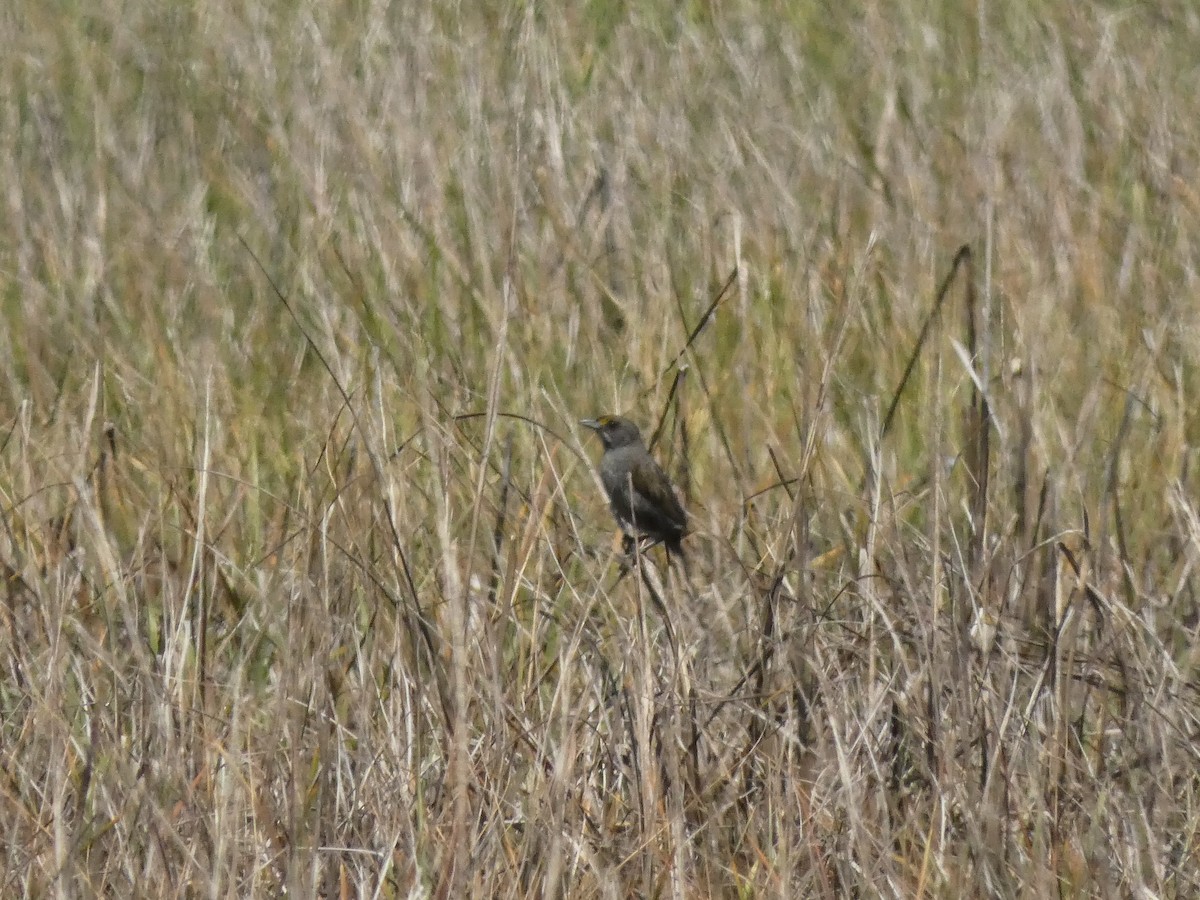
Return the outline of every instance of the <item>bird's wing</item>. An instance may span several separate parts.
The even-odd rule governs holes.
[[[664,471],[651,457],[645,457],[636,463],[631,474],[635,489],[633,509],[636,522],[640,528],[663,532],[682,532],[686,529],[687,517]]]

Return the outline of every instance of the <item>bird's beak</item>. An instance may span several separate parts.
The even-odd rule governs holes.
[[[600,423],[594,419],[580,419],[579,424],[593,430],[599,430],[601,427]]]

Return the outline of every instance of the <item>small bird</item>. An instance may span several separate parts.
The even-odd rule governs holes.
[[[620,416],[606,415],[598,418],[581,420],[580,424],[593,430],[599,435],[605,451],[600,461],[599,472],[614,515],[623,531],[632,538],[643,536],[665,545],[669,553],[684,558],[680,539],[687,533],[687,515],[680,503],[666,474],[649,454],[637,424]]]

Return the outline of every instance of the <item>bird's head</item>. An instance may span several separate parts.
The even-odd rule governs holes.
[[[639,444],[643,441],[638,426],[630,420],[620,416],[612,415],[604,415],[594,419],[582,419],[580,424],[595,431],[599,436],[605,449],[614,449]]]

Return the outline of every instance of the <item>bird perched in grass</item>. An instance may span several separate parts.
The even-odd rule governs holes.
[[[663,543],[670,554],[684,558],[680,539],[687,533],[687,516],[676,495],[668,477],[647,450],[637,425],[625,417],[606,415],[598,418],[581,420],[580,424],[595,431],[602,441],[604,452],[599,465],[601,480],[608,496],[611,509],[621,528],[630,538],[647,537],[654,543]]]

